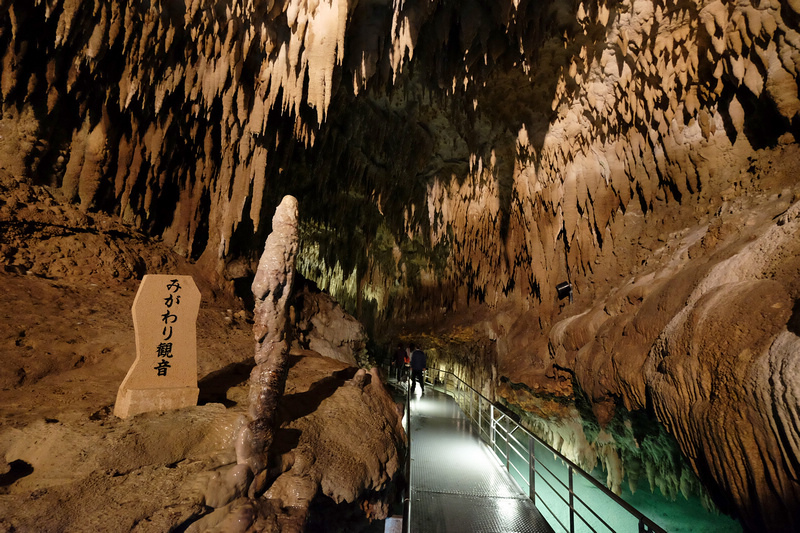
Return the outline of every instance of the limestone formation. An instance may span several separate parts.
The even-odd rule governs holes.
[[[295,259],[297,251],[297,199],[287,195],[277,208],[273,220],[273,230],[266,242],[252,286],[253,294],[256,300],[254,315],[255,357],[256,365],[251,372],[248,417],[237,430],[236,447],[238,464],[247,464],[254,475],[258,475],[266,468],[268,452],[278,426],[278,404],[284,392],[291,340],[288,336],[290,329],[290,311],[288,302],[291,295],[295,272]]]
[[[313,350],[323,356],[343,362],[352,366],[368,367],[370,363],[367,359],[367,334],[363,325],[350,315],[328,295],[322,292],[311,290],[307,285],[297,297],[298,301],[295,333],[292,338],[293,348]]]

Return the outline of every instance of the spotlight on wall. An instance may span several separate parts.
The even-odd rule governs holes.
[[[573,290],[571,284],[568,282],[562,282],[555,286],[559,300],[560,300],[568,297],[571,304],[573,300]]]

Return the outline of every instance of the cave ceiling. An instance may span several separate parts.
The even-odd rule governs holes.
[[[496,302],[511,295],[528,304],[552,297],[555,283],[588,272],[615,221],[631,208],[646,213],[657,203],[714,188],[716,159],[743,133],[755,149],[792,130],[797,109],[795,70],[796,15],[788,6],[681,2],[300,2],[99,2],[67,1],[4,2],[2,93],[9,125],[18,131],[5,143],[6,151],[23,152],[27,174],[85,208],[106,210],[173,245],[175,249],[224,275],[226,262],[253,263],[268,231],[271,212],[285,193],[299,197],[304,224],[303,271],[349,304],[367,298],[377,313],[395,316],[419,309],[420,293],[432,309],[465,301]]]

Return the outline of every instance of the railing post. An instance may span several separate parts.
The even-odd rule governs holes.
[[[474,419],[474,396],[475,396],[471,391],[469,392],[470,398],[470,418]]]
[[[571,466],[569,466],[568,471],[569,498],[570,518],[570,533],[574,533],[575,529],[574,524],[574,513],[575,515],[574,506],[573,479],[573,470]]]
[[[507,419],[505,432],[506,436],[506,468],[509,473],[510,471],[510,448],[511,430],[510,419],[511,418]]]
[[[482,440],[482,416],[481,401],[482,399],[479,395],[478,400],[478,434],[480,439]]]
[[[410,401],[410,389],[406,389],[406,417],[407,451],[405,473],[407,485],[405,489],[405,497],[403,509],[403,527],[404,533],[411,533],[411,527],[410,523],[411,513],[411,458],[412,436],[412,427]]]
[[[494,454],[494,422],[493,407],[490,403],[490,408],[489,413],[490,417],[488,430],[489,428],[489,443],[491,448]]]
[[[535,442],[533,437],[530,434],[528,438],[529,470],[529,496],[531,500],[535,503],[535,472],[536,468],[535,463]]]

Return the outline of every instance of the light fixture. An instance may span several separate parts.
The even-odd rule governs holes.
[[[569,298],[569,302],[572,303],[573,299],[573,290],[571,284],[568,282],[562,282],[555,286],[559,300],[563,299],[567,297]]]

